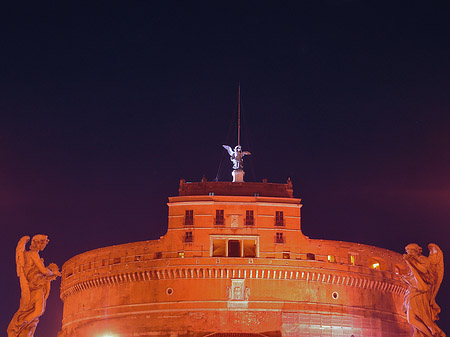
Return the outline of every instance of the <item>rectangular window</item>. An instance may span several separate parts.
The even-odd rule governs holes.
[[[246,226],[253,226],[254,224],[254,211],[252,210],[246,210],[246,214],[245,223]]]
[[[118,258],[114,258],[113,261],[112,265],[113,264],[119,264],[121,262],[121,258],[119,256]]]
[[[224,210],[216,210],[215,226],[216,225],[224,225]]]
[[[356,256],[352,254],[349,254],[349,264],[352,265],[356,265]]]
[[[332,263],[336,262],[335,257],[334,255],[328,255],[328,262],[332,262]]]
[[[283,259],[290,259],[290,253],[288,252],[283,252]]]
[[[309,260],[315,260],[315,254],[311,253],[307,253],[306,255],[306,259]]]
[[[278,226],[284,226],[284,216],[283,211],[276,211],[275,218],[275,225]]]
[[[257,245],[256,240],[243,240],[243,251],[244,257],[256,257],[256,251]]]
[[[284,237],[282,232],[277,232],[275,238],[275,243],[285,243],[285,237]]]
[[[210,245],[211,251],[211,255],[214,257],[240,257],[253,258],[258,257],[259,251],[259,238],[255,236],[237,236],[233,235],[229,236],[213,235],[217,237],[211,237]]]
[[[190,232],[185,232],[184,242],[187,243],[191,243],[193,242],[193,238],[192,231],[188,231]]]
[[[227,256],[226,253],[226,248],[227,240],[223,239],[214,239],[213,242],[213,256],[216,257],[223,257]]]
[[[228,243],[228,257],[241,257],[241,245],[239,240],[229,240]]]
[[[156,252],[154,255],[154,259],[161,259],[162,257],[162,252]]]
[[[184,251],[179,251],[178,254],[179,259],[180,258],[184,258],[185,254],[184,256]]]
[[[185,213],[184,225],[187,226],[193,226],[193,210],[186,210]]]

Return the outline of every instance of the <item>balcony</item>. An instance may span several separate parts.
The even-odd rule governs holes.
[[[274,241],[275,243],[284,244],[286,241],[284,236],[280,236],[278,235],[274,237]]]
[[[192,218],[185,218],[184,221],[184,226],[192,226],[190,227],[194,226],[194,222]]]
[[[254,218],[252,217],[249,217],[245,218],[245,226],[254,226]]]
[[[215,218],[214,220],[214,224],[217,226],[223,226],[225,225],[225,221],[224,218]]]
[[[192,243],[193,241],[193,237],[191,236],[185,236],[183,242],[186,243]]]
[[[276,218],[274,222],[274,225],[280,227],[285,227],[285,222],[284,218]]]

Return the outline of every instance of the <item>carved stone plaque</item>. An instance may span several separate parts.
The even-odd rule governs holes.
[[[239,216],[237,215],[231,215],[231,227],[239,227]]]
[[[231,286],[227,287],[228,305],[228,309],[237,308],[248,308],[248,301],[250,294],[250,288],[245,287],[245,279],[231,279]]]

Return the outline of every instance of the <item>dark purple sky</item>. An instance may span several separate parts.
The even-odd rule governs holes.
[[[233,122],[236,118],[237,84],[241,81],[244,123],[243,146],[254,154],[246,160],[247,181],[285,182],[291,176],[297,197],[303,198],[303,232],[310,237],[358,242],[402,252],[405,245],[413,241],[425,248],[429,242],[437,243],[448,257],[450,245],[450,5],[434,1],[335,1],[325,2],[311,1],[262,4],[261,0],[217,5],[182,2],[123,2],[121,6],[109,2],[66,5],[21,4],[22,8],[0,8],[0,226],[3,239],[0,318],[0,328],[4,330],[18,306],[20,291],[14,263],[15,246],[21,235],[48,234],[52,241],[41,256],[60,265],[76,254],[102,246],[156,238],[166,232],[167,197],[177,194],[179,178],[198,182],[203,175],[214,180],[222,158],[221,180],[229,180],[230,167],[221,145],[236,143]],[[62,316],[57,280],[35,337],[56,336]],[[445,278],[437,300],[442,307],[440,326],[450,334],[450,276]]]

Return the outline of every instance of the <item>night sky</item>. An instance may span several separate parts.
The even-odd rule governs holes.
[[[22,235],[47,234],[51,240],[41,257],[60,266],[72,256],[98,247],[157,238],[165,233],[167,224],[167,197],[177,195],[179,180],[200,181],[203,175],[208,179],[231,180],[231,164],[221,144],[236,145],[237,86],[241,83],[243,125],[241,145],[253,155],[245,159],[246,181],[285,182],[289,176],[294,184],[294,195],[302,199],[302,231],[312,238],[350,241],[373,245],[403,253],[405,244],[416,242],[426,250],[430,241],[440,245],[448,262],[450,243],[450,4],[436,1],[334,1],[260,2],[183,2],[129,1],[119,4],[107,1],[44,4],[37,2],[19,7],[2,7],[0,14],[0,214],[2,273],[1,279],[0,329],[4,332],[19,303],[20,289],[15,270],[15,246]],[[34,337],[55,337],[61,325],[62,311],[58,279],[53,284],[47,310]],[[442,309],[440,325],[450,335],[450,269],[436,298]]]

